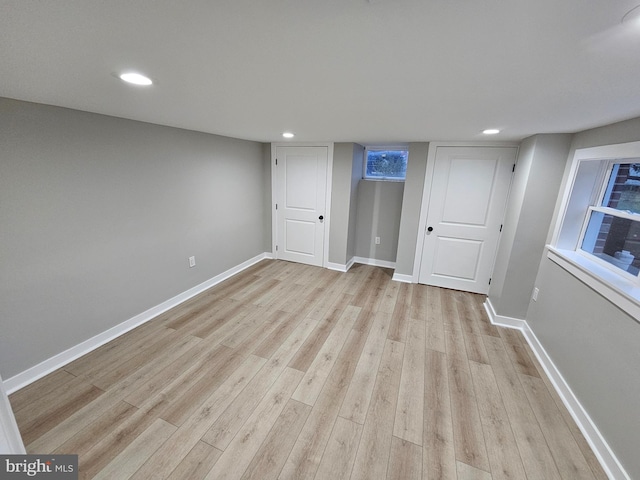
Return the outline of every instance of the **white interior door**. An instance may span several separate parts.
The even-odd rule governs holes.
[[[517,150],[515,147],[437,147],[429,201],[419,278],[419,283],[479,293],[487,294],[496,253]]]
[[[325,229],[328,156],[328,147],[288,146],[277,146],[276,151],[276,206],[277,228],[275,257],[281,259],[319,266],[323,266]]]

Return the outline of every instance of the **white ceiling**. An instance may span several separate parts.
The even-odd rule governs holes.
[[[283,130],[296,132],[296,141],[354,141],[363,143],[439,140],[478,140],[484,128],[500,128],[504,132],[491,139],[517,140],[536,133],[576,131],[640,115],[640,29],[620,21],[640,0],[106,0],[0,0],[0,96],[66,107],[258,141],[280,141]],[[155,85],[146,89],[123,84],[114,74],[126,69],[138,70],[153,78]]]

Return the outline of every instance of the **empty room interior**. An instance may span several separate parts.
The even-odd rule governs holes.
[[[139,479],[629,479],[640,478],[640,38],[639,0],[597,2],[381,0],[131,2],[0,0],[0,455],[78,455],[78,478]]]

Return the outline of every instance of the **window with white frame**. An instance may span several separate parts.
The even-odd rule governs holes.
[[[615,267],[620,272],[637,278],[640,271],[640,158],[633,161],[618,162],[614,161],[607,162],[605,180],[602,185],[597,204],[589,206],[580,244],[580,250]]]
[[[588,285],[640,321],[640,141],[621,144],[587,148],[576,150],[562,196],[559,216],[548,251],[548,258]]]
[[[365,152],[363,170],[363,178],[373,180],[405,181],[406,173],[408,157],[408,149],[403,147],[366,147]]]

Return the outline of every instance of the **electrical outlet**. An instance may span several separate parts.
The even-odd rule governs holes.
[[[375,243],[376,245],[380,245],[381,241],[380,242],[380,237],[375,237]]]
[[[533,292],[532,299],[533,301],[537,301],[539,292],[539,288],[537,287],[535,287]]]
[[[195,256],[190,256],[188,260],[189,260],[189,266],[190,268],[195,267]]]

